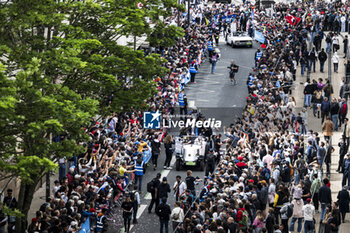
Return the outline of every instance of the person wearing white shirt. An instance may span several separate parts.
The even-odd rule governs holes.
[[[180,208],[180,202],[176,201],[174,205],[174,208],[171,213],[170,217],[172,221],[172,222],[173,229],[174,233],[179,224],[183,222],[184,220],[184,212],[182,208]]]
[[[306,201],[307,204],[303,206],[302,211],[303,211],[304,223],[304,232],[307,233],[313,233],[315,229],[314,218],[315,212],[315,208],[311,203],[310,205],[311,199],[312,198],[308,198]]]
[[[334,68],[334,72],[337,73],[338,73],[338,69],[339,57],[337,53],[338,52],[335,52],[332,58]]]
[[[272,162],[274,158],[274,157],[268,153],[262,158],[262,162],[267,164],[268,169],[272,170],[271,169]]]
[[[180,196],[185,193],[185,192],[187,188],[187,187],[186,183],[181,180],[181,176],[177,175],[179,176],[176,176],[176,180],[173,187],[174,193],[174,195],[176,199],[176,201],[178,201]]]

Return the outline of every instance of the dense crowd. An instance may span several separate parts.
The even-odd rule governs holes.
[[[152,211],[154,205],[161,224],[161,233],[163,226],[168,233],[168,222],[172,221],[173,230],[177,232],[276,232],[294,231],[294,224],[298,223],[297,231],[313,232],[315,228],[315,212],[321,210],[321,222],[328,232],[337,232],[349,209],[349,196],[345,182],[350,182],[350,157],[347,153],[349,145],[350,131],[347,117],[347,89],[345,83],[339,99],[332,98],[333,86],[326,80],[306,80],[305,85],[305,107],[312,106],[314,115],[321,117],[324,138],[308,129],[308,117],[306,109],[299,111],[291,91],[299,64],[303,76],[306,68],[310,72],[315,71],[315,62],[319,59],[321,72],[328,52],[333,52],[332,63],[337,64],[337,51],[340,47],[339,32],[348,30],[347,12],[347,5],[336,3],[327,5],[319,0],[319,5],[311,7],[304,4],[275,4],[275,13],[269,14],[264,11],[254,10],[248,3],[238,7],[221,4],[195,6],[190,27],[186,27],[185,17],[181,17],[187,32],[173,48],[158,48],[153,51],[162,54],[167,61],[164,66],[170,69],[168,75],[156,78],[158,94],[147,100],[149,111],[158,111],[162,114],[173,113],[178,103],[183,113],[187,114],[187,102],[183,90],[186,75],[190,72],[191,82],[195,82],[195,75],[205,59],[211,61],[213,74],[219,55],[214,50],[219,38],[230,31],[246,31],[252,35],[254,27],[265,35],[265,42],[256,53],[254,59],[256,66],[249,75],[247,81],[248,94],[246,109],[240,118],[224,131],[225,139],[209,130],[199,132],[212,141],[206,161],[206,175],[203,189],[196,193],[195,184],[203,180],[193,176],[190,170],[182,180],[179,175],[173,188],[168,184],[166,177],[161,180],[160,174],[147,185],[147,191],[151,193],[152,198],[148,211]],[[91,126],[85,129],[91,140],[84,144],[87,152],[77,155],[68,161],[61,159],[59,163],[59,178],[55,183],[52,198],[47,199],[29,225],[28,232],[77,232],[88,217],[96,232],[106,232],[109,223],[107,216],[116,203],[121,205],[125,229],[127,233],[131,223],[137,223],[136,217],[143,185],[144,170],[147,163],[152,164],[152,169],[159,170],[157,160],[163,143],[167,157],[163,168],[170,169],[173,139],[165,130],[143,129],[143,113],[137,110],[120,114],[116,113],[106,119],[92,119]],[[341,159],[338,170],[342,170],[344,189],[339,192],[337,203],[331,197],[329,177],[332,148],[330,142],[333,131],[340,130],[343,124],[344,138],[339,142]],[[176,193],[176,202],[173,209],[167,203],[168,194],[172,188]],[[12,195],[8,199],[11,208],[15,208]],[[321,48],[322,40],[326,40],[327,48]],[[347,38],[342,42],[347,48]],[[322,171],[325,163],[327,172]],[[173,24],[173,18],[166,21]],[[331,31],[326,36],[324,31]]]

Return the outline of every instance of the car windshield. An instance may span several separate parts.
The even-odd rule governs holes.
[[[237,32],[233,32],[232,35],[232,36],[236,36],[240,37],[242,36],[246,36],[249,34],[246,32],[235,31]]]

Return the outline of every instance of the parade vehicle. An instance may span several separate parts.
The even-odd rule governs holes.
[[[226,44],[227,44],[233,47],[244,46],[250,47],[251,48],[253,44],[253,40],[252,37],[249,36],[247,32],[243,32],[235,31],[237,32],[232,32],[227,34],[226,40]]]
[[[178,171],[182,169],[183,167],[187,166],[196,167],[203,171],[205,166],[204,160],[205,156],[208,151],[208,143],[206,139],[204,137],[200,136],[199,137],[193,136],[184,136],[182,137],[176,137],[175,140],[176,165],[176,170]]]

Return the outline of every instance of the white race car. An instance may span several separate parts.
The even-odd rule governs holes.
[[[193,137],[192,140],[187,140],[190,138],[188,137],[176,137],[175,140],[176,165],[176,171],[180,171],[182,167],[187,166],[198,167],[202,172],[204,169],[204,165],[205,167],[204,160],[205,156],[208,150],[208,144],[206,140],[204,138],[200,137],[197,138]]]
[[[251,48],[253,44],[253,40],[252,37],[249,36],[247,32],[238,32],[238,31],[236,32],[228,33],[226,37],[226,42],[227,44],[233,46],[231,47],[242,46],[246,46]]]

